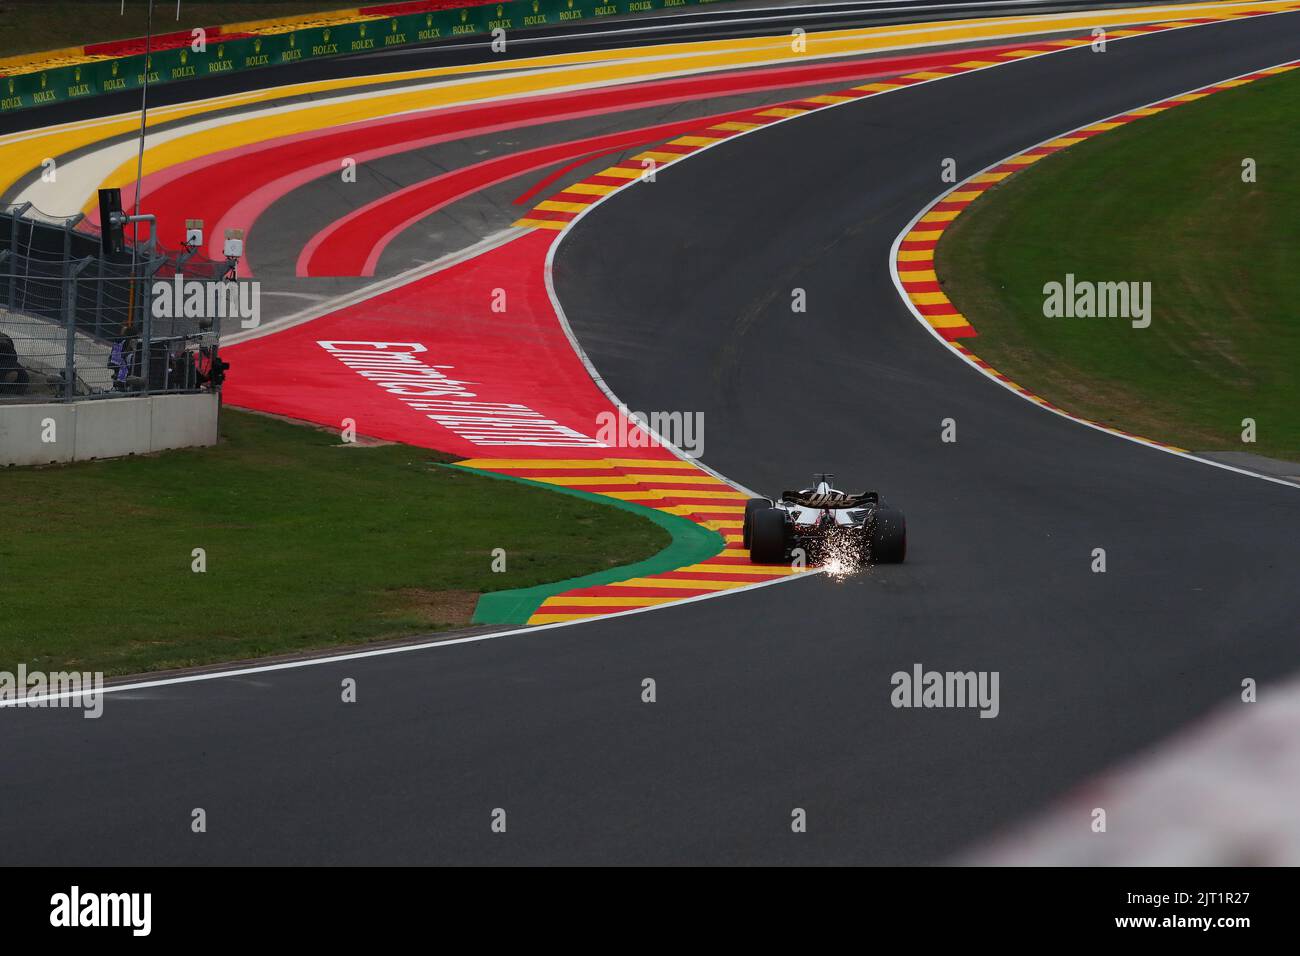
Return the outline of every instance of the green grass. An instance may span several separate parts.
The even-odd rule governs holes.
[[[437,453],[406,446],[345,447],[330,433],[229,409],[222,412],[222,443],[213,448],[50,468],[0,470],[0,670],[73,668],[119,674],[199,664],[426,632],[469,621],[478,593],[557,581],[642,560],[669,544],[668,532],[635,514],[557,493],[441,467]],[[491,572],[492,548],[506,549],[506,573]],[[194,548],[206,550],[206,573],[191,571]]]
[[[39,52],[84,44],[141,37],[146,34],[148,0],[127,0],[123,14],[120,0],[0,0],[0,57]],[[257,0],[226,0],[222,2],[182,2],[180,20],[176,18],[176,0],[154,0],[154,34],[253,20],[347,9],[347,3],[322,0],[311,2],[263,2]]]
[[[1300,71],[1227,90],[1097,136],[1019,172],[960,215],[938,245],[937,270],[951,299],[980,332],[969,347],[1017,382],[1077,414],[1196,450],[1238,450],[1300,461],[1300,172]],[[1124,319],[1044,318],[1044,283],[1063,280],[1067,272],[1091,281],[1151,281],[1153,306],[1151,327],[1136,330]],[[1257,443],[1241,442],[1242,419],[1257,421]],[[1257,162],[1257,183],[1242,182],[1242,161],[1249,157]]]

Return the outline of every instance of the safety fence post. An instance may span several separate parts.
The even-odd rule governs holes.
[[[74,398],[76,377],[75,366],[77,284],[78,278],[92,260],[90,256],[74,263],[65,259],[64,272],[64,306],[66,329],[64,379],[64,398],[70,400]]]

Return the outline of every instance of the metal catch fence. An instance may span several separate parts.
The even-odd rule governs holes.
[[[98,231],[88,226],[80,215],[65,219],[46,216],[29,205],[0,208],[0,402],[42,402],[194,391],[219,387],[222,369],[218,354],[220,324],[210,307],[184,308],[184,297],[169,294],[156,298],[161,283],[176,284],[176,276],[214,291],[207,302],[234,294],[235,285],[221,283],[226,264],[186,251],[167,250],[150,239],[122,255],[108,256],[102,253]]]

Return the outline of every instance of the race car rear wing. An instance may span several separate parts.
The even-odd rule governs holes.
[[[879,503],[879,493],[872,491],[853,495],[840,492],[821,492],[811,491],[803,492],[787,490],[782,493],[782,501],[805,507],[828,509],[854,509]]]

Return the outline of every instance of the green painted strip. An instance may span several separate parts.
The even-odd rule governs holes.
[[[598,20],[605,17],[708,4],[710,0],[513,0],[506,2],[292,30],[288,32],[231,39],[216,36],[201,50],[185,47],[85,63],[0,76],[0,114],[28,108],[142,87],[147,72],[150,85],[341,55],[368,52],[457,37],[491,34],[496,29],[512,32],[534,28]]]
[[[524,624],[546,598],[580,588],[599,586],[631,578],[658,574],[703,561],[718,554],[726,544],[722,535],[681,516],[670,514],[631,502],[510,475],[456,465],[443,465],[447,467],[500,480],[510,481],[575,497],[635,513],[663,527],[672,537],[671,543],[652,557],[636,563],[561,581],[524,588],[484,593],[479,599],[472,621],[477,624]]]

